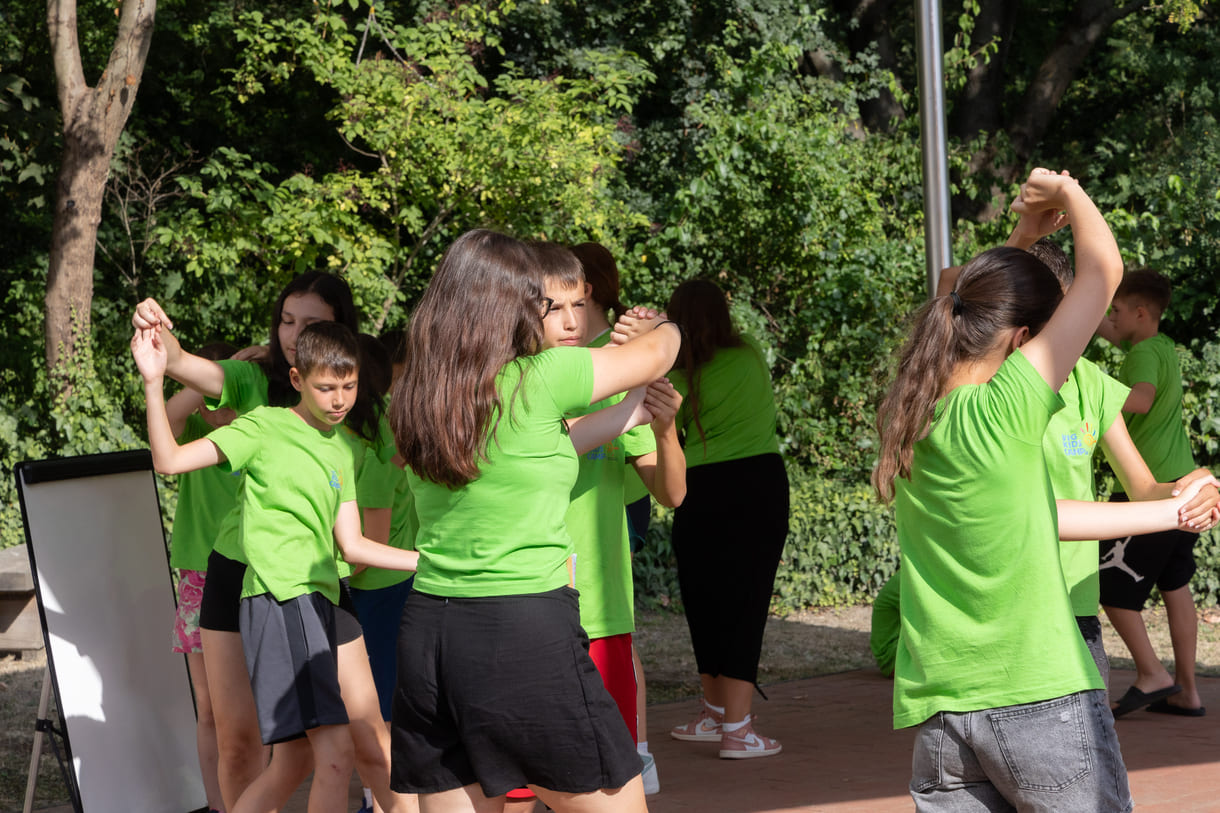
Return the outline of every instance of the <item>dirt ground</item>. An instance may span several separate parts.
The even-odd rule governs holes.
[[[863,606],[810,611],[770,619],[760,667],[761,685],[857,669],[875,669],[868,646],[871,607]],[[43,652],[0,656],[0,813],[17,813],[23,804],[38,701],[45,662]],[[638,614],[636,639],[645,666],[650,704],[697,696],[698,682],[684,617],[671,611]],[[1198,664],[1199,673],[1220,677],[1220,609],[1210,608],[1200,612]],[[39,771],[36,807],[67,801],[54,756],[45,748]],[[1155,608],[1145,613],[1154,646],[1169,663],[1171,648],[1163,609]],[[1123,645],[1103,618],[1107,649],[1116,668],[1134,668]],[[1125,687],[1115,686],[1119,694]]]

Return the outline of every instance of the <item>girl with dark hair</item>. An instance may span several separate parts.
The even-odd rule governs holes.
[[[295,277],[279,294],[272,310],[269,351],[254,361],[235,359],[212,361],[182,350],[172,331],[173,323],[153,298],[138,304],[132,320],[136,330],[157,328],[167,356],[166,375],[203,395],[210,408],[233,408],[240,416],[261,406],[294,406],[300,399],[288,373],[295,364],[297,338],[309,324],[335,321],[358,333],[358,317],[347,282],[324,272],[308,272]],[[200,614],[201,639],[213,697],[218,746],[220,786],[226,809],[233,809],[239,797],[266,766],[237,617],[246,565],[240,542],[240,509],[236,509],[225,518],[209,560]],[[349,702],[358,771],[388,811],[407,803],[389,792],[388,735],[381,719],[360,627],[346,587],[338,614],[339,672]],[[359,392],[344,423],[365,441],[377,437],[378,406],[371,392]],[[352,571],[340,561],[341,575],[346,576]],[[358,499],[368,483],[357,482]]]
[[[577,454],[563,419],[567,413],[660,378],[676,358],[680,332],[665,320],[652,319],[644,336],[624,348],[557,347],[543,351],[543,316],[550,310],[532,249],[511,237],[477,229],[460,236],[447,250],[408,326],[406,365],[394,388],[390,418],[416,500],[420,565],[402,620],[393,715],[393,787],[421,794],[422,810],[501,811],[507,790],[526,786],[556,811],[645,811],[640,761],[628,732],[590,657],[571,583],[573,545],[563,523],[577,471]]]
[[[671,729],[673,739],[718,742],[722,759],[740,759],[772,756],[783,750],[780,742],[753,731],[751,708],[773,582],[788,530],[789,486],[776,435],[776,412],[769,371],[757,343],[740,335],[733,327],[725,294],[712,281],[697,279],[682,283],[671,296],[667,311],[686,331],[677,364],[669,377],[684,399],[678,417],[687,463],[687,497],[674,513],[672,542],[678,566],[679,584],[703,692],[699,714],[689,723]]]
[[[1065,210],[1071,224],[1078,263],[1075,283],[1065,295],[1047,266],[1025,251],[1003,248],[986,251],[964,266],[952,293],[932,299],[917,313],[894,380],[879,409],[880,453],[873,480],[881,499],[894,502],[901,558],[901,627],[895,664],[894,727],[918,726],[910,789],[918,810],[989,809],[1131,810],[1132,801],[1101,678],[1076,624],[1059,561],[1059,539],[1085,540],[1179,525],[1181,508],[1206,480],[1198,480],[1175,499],[1123,505],[1054,500],[1041,445],[1052,414],[1063,405],[1058,393],[1101,318],[1123,271],[1120,255],[1103,217],[1071,177],[1035,169],[1011,208],[1022,215]]]

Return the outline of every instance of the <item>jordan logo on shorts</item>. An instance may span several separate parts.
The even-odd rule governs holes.
[[[1126,548],[1133,538],[1129,536],[1120,541],[1116,541],[1111,549],[1101,560],[1098,569],[1117,568],[1131,576],[1135,582],[1141,582],[1144,577],[1136,572],[1124,562],[1124,556]]]

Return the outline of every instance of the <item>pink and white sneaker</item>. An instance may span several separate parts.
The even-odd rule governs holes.
[[[722,730],[721,742],[719,756],[724,759],[745,759],[771,756],[779,754],[782,750],[782,746],[778,740],[759,735],[753,731],[752,722],[747,722],[744,726],[734,731]]]
[[[699,715],[692,722],[672,728],[670,734],[672,738],[683,741],[696,741],[711,742],[722,741],[722,730],[723,714],[715,711],[708,706],[706,701],[702,701]]]

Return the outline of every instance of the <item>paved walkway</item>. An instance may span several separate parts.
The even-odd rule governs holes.
[[[760,730],[783,741],[786,752],[776,757],[734,763],[718,759],[716,745],[675,742],[663,734],[670,726],[684,722],[698,710],[693,702],[650,707],[650,747],[658,760],[662,792],[648,801],[651,813],[697,811],[721,813],[883,813],[914,810],[907,792],[913,732],[890,729],[891,683],[874,672],[856,671],[767,687],[770,702],[756,702]],[[1210,813],[1220,810],[1220,729],[1214,717],[1220,715],[1220,679],[1202,679],[1199,691],[1214,716],[1196,719],[1135,712],[1116,723],[1138,810],[1171,813]],[[1131,672],[1115,671],[1111,685],[1123,692],[1134,677]]]
[[[733,762],[718,759],[716,744],[674,742],[665,732],[695,714],[697,703],[689,701],[649,707],[650,745],[658,763],[662,792],[648,799],[650,813],[887,813],[914,809],[907,792],[913,732],[890,729],[891,683],[874,672],[855,671],[766,687],[770,700],[756,702],[760,730],[783,741],[786,751],[777,757]],[[1212,716],[1195,719],[1136,712],[1118,721],[1117,726],[1137,808],[1142,813],[1214,813],[1220,806],[1220,677],[1200,680],[1200,693]],[[307,788],[300,789],[283,813],[305,813]],[[1134,675],[1118,670],[1112,674],[1112,686],[1123,692]],[[351,811],[359,807],[357,787],[353,787]]]

